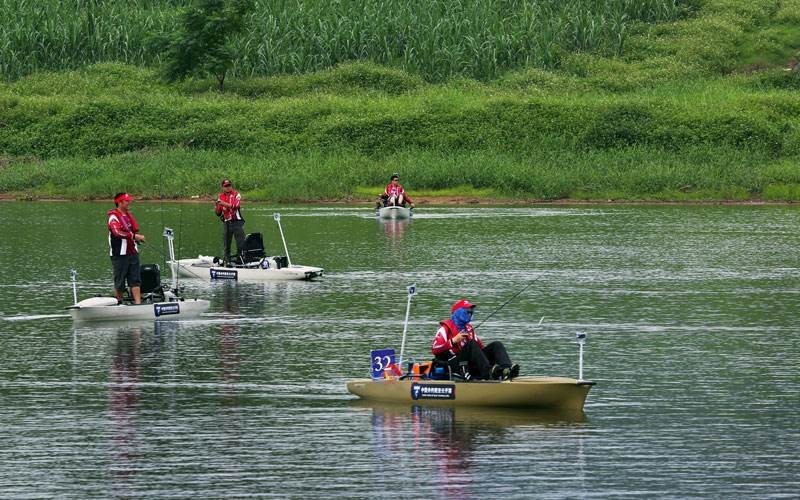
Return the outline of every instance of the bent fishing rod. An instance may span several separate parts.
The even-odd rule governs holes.
[[[509,303],[518,296],[526,290],[546,274],[542,273],[532,280],[508,299],[502,304],[493,311],[476,326],[472,328],[476,329],[478,328],[495,314],[501,310]]]

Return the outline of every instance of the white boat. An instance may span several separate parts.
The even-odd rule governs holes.
[[[257,261],[241,265],[234,265],[224,266],[217,257],[199,255],[197,258],[180,259],[176,261],[170,261],[171,273],[182,278],[193,278],[211,280],[253,281],[251,282],[268,281],[308,280],[323,276],[324,268],[297,265],[289,265],[286,257],[279,256],[271,257],[264,257]]]
[[[178,320],[196,318],[209,309],[211,303],[207,300],[197,299],[183,299],[167,290],[164,300],[154,302],[148,301],[138,305],[125,303],[119,304],[115,297],[94,297],[80,301],[67,308],[75,321],[121,321],[144,320]]]
[[[76,271],[71,271],[74,305],[67,307],[74,321],[123,321],[146,320],[179,320],[198,317],[210,308],[210,301],[196,298],[190,299],[184,298],[177,284],[177,277],[173,277],[171,289],[161,285],[159,265],[149,264],[141,267],[141,284],[142,304],[137,304],[127,301],[119,303],[115,297],[93,297],[78,302],[77,297]],[[168,240],[171,259],[174,259],[173,234],[171,229],[165,228],[164,235]]]
[[[377,210],[377,214],[380,219],[407,219],[412,217],[413,215],[412,209],[406,207],[396,206],[384,206],[386,207],[381,207]]]
[[[200,255],[196,258],[189,258],[169,261],[170,268],[173,276],[210,280],[225,280],[258,282],[273,281],[310,280],[323,276],[324,268],[299,265],[295,265],[291,262],[280,222],[280,213],[273,216],[278,224],[286,256],[266,256],[263,245],[263,241],[260,233],[248,234],[245,240],[245,247],[242,253],[243,262],[237,263],[226,263],[218,257]]]

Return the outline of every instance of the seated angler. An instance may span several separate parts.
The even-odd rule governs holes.
[[[386,187],[384,191],[378,198],[376,204],[376,209],[387,206],[396,206],[405,207],[407,203],[413,209],[415,205],[402,186],[399,182],[399,174],[395,173],[390,177],[390,182]]]
[[[447,362],[450,367],[451,372],[463,375],[466,379],[497,380],[509,380],[519,376],[519,365],[512,364],[504,345],[497,340],[485,345],[476,334],[470,322],[472,318],[475,305],[462,298],[451,306],[451,318],[441,322],[432,343],[432,351],[437,360]]]

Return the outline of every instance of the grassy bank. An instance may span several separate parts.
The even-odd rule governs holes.
[[[74,71],[36,72],[0,86],[0,192],[21,197],[105,198],[122,189],[150,198],[182,198],[213,195],[222,176],[232,177],[248,199],[299,201],[372,198],[393,171],[400,172],[410,193],[447,194],[457,185],[485,197],[531,200],[588,199],[696,201],[722,199],[800,200],[800,71],[786,71],[786,65],[800,50],[800,1],[700,1],[679,3],[670,15],[629,25],[623,51],[601,44],[590,53],[560,49],[558,61],[533,67],[519,62],[520,69],[488,72],[478,80],[461,76],[433,77],[426,71],[355,62],[312,73],[233,79],[224,94],[211,90],[214,82],[190,81],[173,87],[160,83],[154,69],[115,63],[93,64]]]

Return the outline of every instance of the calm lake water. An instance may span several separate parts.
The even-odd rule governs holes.
[[[326,276],[318,282],[255,284],[184,282],[188,295],[210,298],[212,310],[200,320],[169,323],[74,325],[63,309],[73,301],[68,269],[78,270],[80,298],[111,292],[105,225],[106,203],[8,203],[0,204],[0,497],[366,497],[551,498],[611,497],[798,498],[800,458],[800,345],[796,328],[800,285],[798,210],[797,206],[420,208],[413,221],[380,223],[365,208],[245,206],[246,230],[263,232],[269,254],[284,253],[272,212],[280,212],[292,262],[325,267]],[[515,411],[364,405],[346,393],[345,380],[368,374],[370,348],[400,347],[408,284],[416,283],[419,292],[412,305],[406,352],[417,359],[428,359],[431,337],[452,302],[463,296],[477,303],[476,324],[535,278],[534,284],[478,329],[483,338],[503,340],[525,374],[577,376],[576,331],[588,332],[585,377],[596,381],[582,415],[557,415]],[[134,202],[133,207],[149,243],[142,250],[142,262],[164,263],[163,226],[175,228],[180,257],[222,253],[219,223],[207,205]]]

